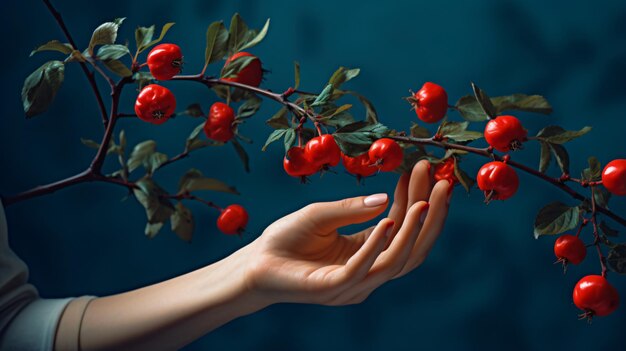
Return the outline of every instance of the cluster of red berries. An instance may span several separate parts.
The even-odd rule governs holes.
[[[387,138],[381,138],[372,143],[368,151],[360,155],[353,157],[343,154],[331,134],[324,134],[311,139],[303,146],[294,146],[289,149],[283,161],[283,166],[287,174],[294,177],[299,177],[303,179],[318,172],[338,165],[341,160],[347,171],[359,178],[370,176],[380,171],[392,171],[402,164],[404,152],[401,146],[394,140]]]
[[[155,124],[161,124],[165,122],[175,113],[176,101],[174,94],[167,88],[157,84],[150,84],[143,88],[136,99],[135,108],[135,113],[141,120]],[[180,48],[177,44],[165,43],[156,46],[149,52],[146,63],[153,77],[160,81],[169,80],[180,73],[183,65],[183,56]],[[233,136],[232,124],[235,115],[231,108],[224,104],[214,104],[211,108],[205,132],[209,138],[224,142],[230,140]],[[238,52],[228,58],[225,63],[225,67],[235,60],[241,57],[255,57],[252,61],[233,76],[223,78],[223,80],[258,87],[262,80],[263,71],[260,59],[247,52]]]
[[[174,114],[176,107],[176,100],[174,94],[167,88],[157,84],[151,84],[144,87],[137,97],[135,104],[135,113],[141,120],[158,125],[164,123]],[[178,45],[168,43],[155,46],[148,54],[146,63],[153,77],[158,81],[170,80],[181,72],[183,61],[182,51]],[[235,114],[234,109],[222,102],[216,102],[211,107],[204,126],[204,132],[208,138],[225,143],[235,136]],[[248,221],[248,213],[241,205],[231,205],[222,209],[217,221],[217,228],[225,234],[240,234],[244,231]],[[223,78],[223,80],[257,87],[261,84],[263,71],[261,65],[261,61],[255,57],[249,64],[242,69],[233,76]],[[246,52],[237,52],[226,60],[225,67],[240,57],[254,57],[254,56]]]

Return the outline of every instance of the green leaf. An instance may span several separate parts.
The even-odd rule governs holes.
[[[145,47],[152,41],[154,34],[155,26],[153,25],[149,27],[139,27],[135,30],[135,34],[136,46],[138,50],[143,47]]]
[[[483,137],[482,132],[472,131],[466,131],[469,125],[469,121],[460,122],[444,121],[441,125],[439,129],[439,134],[447,138],[452,139],[458,142],[466,142],[475,140]]]
[[[193,140],[198,138],[205,125],[206,122],[202,122],[202,123],[195,127],[190,134],[187,139],[189,142],[189,140]]]
[[[126,55],[130,55],[130,52],[127,46],[123,45],[115,44],[109,45],[104,45],[100,47],[97,53],[97,57],[103,61],[116,60]]]
[[[150,72],[144,72],[140,71],[133,74],[133,80],[137,82],[138,86],[138,91],[141,91],[145,86],[150,84],[154,81],[154,77],[152,76]]]
[[[328,82],[329,85],[332,85],[333,89],[339,89],[342,84],[358,76],[361,70],[357,68],[353,69],[349,69],[345,67],[339,67],[332,75]]]
[[[607,263],[610,269],[617,273],[622,274],[626,274],[626,244],[619,244],[612,248],[607,257]]]
[[[64,64],[60,61],[54,60],[45,63],[32,73],[25,79],[21,94],[24,111],[29,118],[46,111],[53,100],[64,79]]]
[[[294,143],[296,138],[296,134],[295,130],[290,128],[285,130],[286,131],[284,137],[284,142],[285,154]]]
[[[162,28],[160,35],[157,39],[153,40],[152,40],[146,44],[139,47],[138,50],[139,53],[143,52],[143,51],[152,46],[162,41],[166,34],[169,30],[175,23],[174,22],[170,22],[165,24]]]
[[[602,233],[607,236],[614,237],[615,237],[619,236],[619,232],[616,230],[608,226],[605,221],[601,221],[600,225],[599,223],[599,228]]]
[[[201,105],[199,103],[195,103],[188,106],[183,113],[192,117],[196,118],[200,117],[205,116],[205,114],[202,109]],[[198,131],[195,135],[197,136],[200,130],[198,130]],[[204,127],[204,123],[200,126]]]
[[[569,166],[570,164],[569,155],[565,148],[561,145],[549,143],[549,146],[556,160],[559,167],[564,174],[569,174]]]
[[[145,164],[148,174],[152,174],[165,162],[169,159],[167,155],[163,153],[157,152],[153,152],[147,160],[147,163]]]
[[[98,149],[100,148],[100,144],[93,140],[89,139],[82,138],[80,139],[82,144],[90,148]]]
[[[130,173],[140,166],[147,162],[147,161],[154,152],[156,152],[156,142],[153,140],[147,140],[136,145],[133,150],[127,162],[127,165]]]
[[[223,21],[219,21],[217,22],[213,22],[207,29],[206,35],[207,41],[205,52],[205,64],[209,64],[220,60],[226,56],[228,52],[228,42],[229,34],[224,25]]]
[[[239,106],[237,114],[237,118],[247,118],[255,114],[261,107],[262,99],[254,95],[252,95],[242,104]]]
[[[547,126],[537,133],[537,139],[548,142],[554,144],[563,144],[567,142],[577,138],[589,132],[592,128],[588,126],[583,127],[580,131],[568,131],[559,126]]]
[[[505,111],[512,110],[544,114],[548,114],[552,113],[552,107],[544,97],[539,95],[513,94],[513,95],[494,97],[491,100],[496,109],[497,114],[500,114]]]
[[[179,194],[201,190],[216,191],[240,195],[239,194],[235,187],[230,186],[223,182],[217,179],[204,177],[204,176],[198,169],[190,169],[180,178],[178,190]]]
[[[122,153],[126,150],[127,142],[125,131],[125,130],[122,129],[119,134],[118,140],[119,139],[120,146]]]
[[[238,13],[235,13],[231,19],[229,30],[229,36],[228,43],[229,53],[232,54],[236,52],[245,44],[245,40],[249,30],[247,25]]]
[[[298,89],[298,88],[300,84],[300,65],[298,61],[294,61],[294,89]]]
[[[294,130],[292,129],[276,129],[269,135],[263,147],[262,146],[262,151],[266,151],[267,147],[272,143],[277,141],[284,137],[288,130]]]
[[[387,127],[379,123],[372,125],[369,124],[365,121],[359,121],[338,129],[333,134],[335,140],[342,151],[345,154],[352,157],[359,155],[368,150],[370,145],[376,140],[381,138],[388,130]]]
[[[252,56],[241,56],[234,60],[229,62],[226,66],[223,67],[221,75],[222,78],[231,78],[236,77],[238,73],[246,67],[253,61],[257,59],[256,57]]]
[[[412,137],[419,138],[429,138],[431,134],[429,130],[423,127],[422,127],[416,123],[412,122],[412,126],[410,128],[410,134]]]
[[[117,37],[117,33],[120,25],[121,25],[125,18],[118,18],[111,22],[106,22],[101,25],[95,29],[93,33],[88,47],[88,51],[91,56],[93,56],[93,49],[98,45],[114,44]]]
[[[582,178],[587,181],[599,181],[601,178],[602,169],[601,165],[599,161],[596,157],[592,156],[588,158],[588,160],[589,168],[584,169],[582,173]]]
[[[132,75],[132,72],[125,64],[118,60],[111,60],[107,61],[103,61],[103,63],[107,69],[121,77],[128,77]]]
[[[192,238],[194,229],[194,221],[192,212],[180,202],[178,202],[175,207],[175,211],[170,218],[171,222],[171,228],[177,235],[181,239],[187,242],[190,242]]]
[[[68,55],[72,53],[74,49],[69,43],[62,43],[57,40],[52,40],[38,47],[31,51],[30,56],[32,56],[36,53],[44,51],[56,51]]]
[[[539,171],[543,173],[547,170],[551,161],[551,149],[548,143],[544,142],[540,142],[541,147],[540,158]]]
[[[247,41],[236,51],[241,51],[252,47],[260,43],[265,37],[268,31],[270,23],[270,19],[268,18],[260,32],[256,33],[253,31],[249,31],[248,34],[248,38]],[[251,34],[256,34],[254,35]]]
[[[454,159],[454,174],[468,194],[475,183],[476,183],[474,179],[473,179],[464,171],[459,167],[459,163],[456,157]]]
[[[608,208],[608,204],[611,197],[611,193],[606,190],[605,188],[601,187],[594,187],[594,198],[597,205],[601,207]]]
[[[474,122],[479,122],[487,120],[489,118],[480,105],[477,101],[475,97],[468,95],[460,98],[457,102],[455,106],[463,118],[469,121]]]
[[[144,232],[146,236],[150,239],[154,238],[159,232],[160,231],[164,224],[163,222],[160,222],[156,223],[147,223]]]
[[[542,235],[554,235],[559,234],[577,227],[579,220],[580,207],[571,207],[558,201],[549,204],[540,210],[535,220],[534,229],[535,239]]]
[[[290,128],[289,122],[287,118],[288,110],[286,107],[283,107],[275,114],[265,122],[266,124],[275,129],[285,129]]]
[[[143,178],[136,182],[137,188],[133,189],[133,193],[140,204],[145,208],[149,224],[161,223],[165,222],[172,214],[174,210],[171,202],[163,197],[166,193],[161,187],[150,178]]]
[[[476,99],[479,104],[487,116],[491,118],[495,118],[497,116],[497,112],[489,96],[485,92],[472,82],[471,85]]]
[[[330,99],[333,87],[331,84],[328,84],[317,97],[311,105],[311,107],[323,105],[324,104]]]
[[[232,143],[237,153],[243,164],[245,171],[249,173],[250,172],[249,161],[249,157],[247,153],[240,143],[235,139],[232,139]]]

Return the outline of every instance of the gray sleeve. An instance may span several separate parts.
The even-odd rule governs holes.
[[[72,299],[40,299],[35,287],[28,283],[28,267],[8,246],[8,230],[3,206],[0,201],[0,350],[52,350],[57,326],[64,309]]]

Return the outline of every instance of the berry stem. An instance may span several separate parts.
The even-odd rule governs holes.
[[[596,215],[597,205],[595,199],[595,186],[591,186],[591,201],[592,207],[591,220],[593,228],[594,242],[593,244],[597,247],[596,248],[601,267],[601,275],[606,278],[607,272],[606,259],[603,254],[600,246],[601,242],[597,224]]]
[[[170,199],[181,200],[185,199],[188,200],[192,200],[197,201],[206,205],[221,212],[223,211],[223,209],[212,201],[205,200],[199,197],[188,192],[178,194],[174,195],[168,194],[164,194],[163,197]]]
[[[108,121],[108,116],[105,105],[95,79],[95,74],[88,69],[87,65],[83,62],[79,61],[79,64],[87,79],[95,96],[100,112],[102,119],[103,124],[106,129]],[[45,4],[52,15],[63,32],[69,43],[75,51],[77,47],[74,40],[69,31],[61,15],[54,7],[49,0],[43,0],[44,4]]]

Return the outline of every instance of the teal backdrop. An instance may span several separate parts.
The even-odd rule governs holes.
[[[550,123],[573,129],[593,125],[592,133],[569,144],[574,173],[585,167],[587,155],[596,155],[603,163],[626,156],[624,133],[626,126],[626,4],[622,1],[573,2],[569,1],[328,1],[93,1],[55,0],[77,42],[85,47],[95,26],[117,17],[128,17],[121,28],[118,42],[133,41],[135,27],[176,21],[166,40],[180,44],[185,56],[185,73],[197,73],[203,65],[206,26],[239,11],[251,26],[260,27],[268,16],[272,21],[268,38],[253,50],[270,72],[262,86],[279,92],[293,84],[293,60],[301,62],[303,90],[319,91],[337,66],[360,67],[361,75],[348,86],[370,97],[380,113],[381,121],[393,128],[406,129],[416,118],[402,98],[411,89],[416,90],[426,81],[434,81],[446,87],[452,102],[469,92],[472,80],[493,96],[521,92],[545,95],[555,108],[552,116],[518,114],[532,134]],[[531,231],[537,209],[556,198],[574,204],[563,192],[529,176],[521,174],[521,191],[512,200],[483,205],[481,192],[456,189],[446,228],[427,261],[412,274],[384,285],[361,305],[340,307],[282,304],[234,321],[189,345],[187,350],[384,350],[623,349],[626,306],[590,325],[576,319],[578,312],[571,300],[571,288],[580,277],[600,270],[593,250],[586,261],[563,274],[554,261],[552,236],[535,240]],[[144,237],[145,211],[132,199],[122,202],[126,190],[107,184],[83,184],[7,208],[11,246],[31,267],[31,280],[45,297],[113,294],[167,279],[218,260],[256,238],[270,222],[309,203],[377,192],[392,192],[398,175],[380,174],[360,186],[341,169],[304,185],[284,174],[281,164],[283,150],[278,144],[261,153],[261,146],[270,129],[263,122],[280,107],[266,100],[260,112],[240,129],[255,141],[246,147],[251,157],[251,174],[245,173],[232,148],[206,149],[163,171],[157,180],[171,189],[189,166],[235,185],[243,195],[205,194],[219,204],[240,203],[250,210],[249,230],[242,239],[219,234],[215,227],[216,214],[200,205],[190,204],[198,222],[192,244],[185,243],[165,228],[153,241]],[[77,173],[87,167],[95,151],[81,145],[80,138],[100,139],[102,129],[94,99],[79,66],[67,67],[65,82],[49,112],[27,121],[21,109],[20,92],[24,78],[45,61],[59,56],[49,52],[27,57],[34,46],[64,37],[41,1],[1,1],[3,47],[0,116],[0,193],[4,196]],[[157,140],[160,150],[172,156],[180,151],[184,138],[199,121],[188,118],[179,118],[158,127],[127,118],[119,122],[131,144],[147,139]],[[206,108],[217,99],[202,86],[180,82],[169,83],[182,107],[197,101]],[[539,146],[528,142],[525,151],[513,154],[515,159],[536,167],[538,163]],[[130,113],[136,91],[126,89],[120,110]],[[626,278],[611,273],[610,278],[626,299]],[[617,198],[611,204],[612,209],[626,215],[626,198]],[[473,174],[485,160],[471,157],[464,165]],[[108,169],[114,170],[116,160],[108,160]],[[585,230],[584,236],[589,243],[592,234]],[[549,172],[559,174],[554,164]]]

